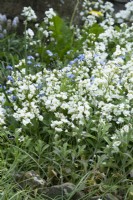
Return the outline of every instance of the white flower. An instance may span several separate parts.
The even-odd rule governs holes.
[[[28,29],[27,31],[26,29],[26,35],[29,39],[29,37],[32,38],[33,38],[34,34],[33,30],[29,28]]]
[[[55,127],[55,131],[60,132],[64,131],[60,128]]]
[[[0,104],[0,125],[2,125],[6,122],[4,121],[5,119],[5,109],[2,108]]]
[[[41,121],[43,121],[44,118],[42,117],[44,116],[38,115],[38,119]]]
[[[56,17],[56,14],[53,9],[54,8],[51,8],[47,11],[45,11],[46,16],[50,19],[52,19],[55,15]]]
[[[118,137],[115,133],[111,138],[112,140],[116,140]]]
[[[25,127],[26,125],[31,123],[30,119],[23,119],[22,122]]]
[[[22,128],[17,128],[19,129],[15,129],[15,133],[17,133],[18,134],[22,132]]]
[[[34,94],[29,93],[31,94],[28,94],[28,98],[31,99],[32,99],[33,95]]]
[[[46,39],[49,35],[49,32],[46,30],[44,30],[43,33],[46,37]]]
[[[122,141],[115,141],[113,144],[113,146],[114,148],[120,146],[121,142]]]
[[[130,116],[130,112],[128,110],[124,110],[123,112],[124,116]]]
[[[123,126],[122,130],[126,132],[127,134],[129,131],[129,125],[124,125],[126,126]]]

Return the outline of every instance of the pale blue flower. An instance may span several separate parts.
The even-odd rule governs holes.
[[[7,90],[6,92],[7,94],[11,94],[13,92],[11,90]]]
[[[76,76],[73,74],[68,74],[67,77],[71,79],[72,79]]]
[[[50,57],[54,55],[53,54],[50,50],[46,50],[47,53]]]
[[[16,101],[17,97],[13,95],[12,98],[13,101]]]
[[[9,75],[8,74],[7,79],[10,80],[12,83],[14,81],[13,77]]]
[[[19,23],[19,19],[16,15],[16,18],[15,16],[12,22],[12,25],[15,29],[18,25]]]
[[[2,33],[0,33],[0,39],[3,39],[4,38],[4,34]]]
[[[39,97],[41,97],[45,96],[45,93],[41,93],[40,92]]]
[[[80,54],[78,57],[78,60],[83,61],[85,59],[85,55],[84,54]]]
[[[6,69],[11,70],[13,70],[13,67],[9,65],[10,66],[6,66]]]
[[[33,64],[32,63],[32,61],[28,60],[27,63],[29,65]]]
[[[27,55],[27,60],[34,60],[34,57],[30,55],[28,57]]]
[[[33,66],[36,67],[41,67],[40,63],[37,63]]]

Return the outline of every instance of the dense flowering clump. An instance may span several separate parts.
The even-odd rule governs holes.
[[[11,78],[8,80],[7,84],[12,92],[8,96],[13,106],[14,111],[13,116],[16,120],[20,122],[25,126],[29,124],[33,125],[33,119],[38,119],[39,121],[43,121],[45,112],[51,112],[54,114],[50,125],[56,132],[60,132],[64,131],[67,132],[71,130],[73,133],[81,128],[81,126],[86,133],[86,124],[91,120],[93,124],[100,123],[105,123],[107,122],[119,124],[128,125],[133,112],[132,104],[133,100],[133,77],[133,70],[132,66],[133,62],[132,58],[126,62],[119,52],[119,48],[116,48],[114,59],[110,60],[107,60],[107,54],[103,55],[103,51],[96,52],[89,49],[84,51],[84,59],[82,60],[78,59],[76,63],[69,64],[69,65],[61,70],[56,70],[50,71],[45,69],[43,72],[39,72],[34,75],[26,75],[26,71],[25,68],[21,69],[21,74],[18,70],[15,74],[12,70]],[[14,101],[12,95],[17,97],[18,101]],[[126,54],[127,49],[124,49]],[[10,116],[10,113],[6,114]]]
[[[122,121],[122,116],[130,117],[132,109],[130,102],[132,99],[132,72],[133,74],[132,65],[132,61],[127,62],[126,66],[122,66],[123,62],[122,58],[107,62],[105,66],[98,63],[96,67],[92,69],[92,65],[86,66],[78,63],[79,66],[68,67],[59,72],[55,69],[53,72],[45,71],[44,75],[38,74],[34,77],[35,76],[29,77],[31,76],[25,77],[22,81],[24,82],[18,81],[19,86],[17,94],[23,95],[22,100],[32,99],[37,92],[36,85],[31,82],[35,79],[38,83],[43,85],[43,81],[46,81],[40,92],[44,93],[44,97],[40,97],[41,102],[43,101],[46,108],[50,111],[55,112],[62,107],[62,115],[64,109],[67,109],[67,113],[73,115],[70,117],[72,121],[76,120],[81,124],[85,124],[84,120],[87,119],[89,120],[90,112],[92,106],[99,108],[96,112],[110,121],[113,117],[116,122],[121,123],[120,118]],[[88,58],[90,51],[84,53],[86,57],[88,62]],[[93,58],[90,57],[90,62],[93,62]],[[25,96],[26,91],[28,92],[28,96]],[[119,66],[117,63],[119,59]],[[15,79],[17,77],[12,77]],[[64,83],[64,88],[62,87]]]
[[[7,78],[5,94],[1,93],[1,107],[0,116],[3,116],[0,124],[4,124],[4,119],[12,117],[24,127],[28,125],[34,126],[35,122],[44,123],[47,112],[51,114],[51,120],[49,126],[52,129],[56,132],[63,132],[75,134],[84,132],[84,136],[90,128],[88,125],[91,121],[91,126],[94,125],[96,126],[101,123],[109,123],[113,127],[114,124],[123,126],[127,126],[133,113],[133,66],[132,52],[133,42],[133,28],[124,23],[117,27],[113,26],[115,22],[115,18],[113,18],[113,8],[111,3],[107,2],[104,4],[102,0],[95,3],[85,0],[83,4],[84,12],[81,13],[84,23],[77,35],[77,29],[74,34],[77,36],[76,40],[83,40],[82,54],[80,54],[75,58],[67,63],[66,67],[61,68],[52,70],[40,67],[44,64],[36,63],[34,56],[28,56],[26,60],[24,59],[20,60],[18,64],[14,66],[15,70],[11,70],[10,74]],[[52,36],[49,40],[54,41],[53,32],[48,27],[54,27],[52,20],[56,15],[52,8],[51,10],[45,12],[46,16],[43,21],[48,25],[41,29],[39,24],[34,25],[41,31],[42,31],[46,38]],[[29,20],[37,18],[31,8],[24,8],[23,15]],[[26,37],[33,45],[35,34],[29,27],[26,31]],[[98,33],[88,32],[88,27],[94,28],[97,23]],[[50,59],[54,55],[52,51],[47,49],[45,53]],[[11,104],[6,110],[6,101]],[[33,73],[33,68],[37,69],[36,73]],[[39,39],[37,43],[42,42]],[[83,39],[82,34],[84,35],[85,39]]]

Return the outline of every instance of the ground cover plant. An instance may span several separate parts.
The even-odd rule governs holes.
[[[84,0],[82,4],[82,9],[79,14],[82,21],[80,25],[73,23],[74,14],[70,23],[63,20],[58,15],[52,8],[45,12],[44,20],[37,23],[37,16],[31,7],[24,7],[22,14],[24,18],[24,32],[22,36],[17,33],[17,26],[19,26],[19,22],[16,16],[8,29],[7,20],[5,15],[0,15],[0,102],[0,200],[6,200],[34,199],[38,200],[45,199],[50,199],[44,191],[54,185],[61,185],[67,182],[75,184],[75,189],[66,195],[63,194],[51,199],[72,200],[75,193],[82,191],[80,199],[85,200],[95,199],[98,200],[129,200],[133,198],[133,121],[132,117],[133,113],[133,20],[132,15],[133,5],[132,1],[126,4],[126,9],[117,13],[114,12],[113,5],[109,2]],[[33,182],[29,183],[29,175],[24,180],[21,175],[32,171],[41,177],[39,184],[40,189]]]

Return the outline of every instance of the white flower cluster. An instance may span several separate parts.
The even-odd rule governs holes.
[[[55,15],[56,17],[56,14],[53,9],[54,8],[50,8],[49,10],[45,12],[47,18],[52,19]]]
[[[129,122],[133,112],[132,102],[133,102],[133,62],[131,49],[123,48],[117,45],[116,49],[112,55],[112,60],[108,60],[108,54],[106,53],[107,43],[104,43],[104,39],[108,40],[108,35],[105,30],[104,37],[102,33],[98,38],[103,38],[103,41],[97,42],[95,44],[95,50],[89,49],[84,50],[84,55],[77,57],[79,58],[66,67],[61,70],[56,70],[50,71],[45,69],[42,75],[41,71],[35,75],[25,75],[23,69],[23,74],[18,71],[14,73],[12,71],[12,76],[15,81],[12,84],[10,80],[6,83],[10,85],[14,84],[15,89],[13,94],[17,96],[19,104],[11,99],[11,96],[9,96],[13,104],[15,111],[13,115],[16,120],[21,122],[23,125],[32,124],[32,120],[35,118],[42,121],[44,117],[43,112],[53,113],[53,119],[51,122],[51,126],[55,131],[60,132],[64,131],[68,132],[71,130],[78,132],[81,127],[85,130],[86,125],[91,121],[91,123],[98,124],[101,119],[106,122],[121,124],[125,124]],[[131,59],[127,61],[124,60],[124,56],[130,53]],[[11,86],[10,90],[13,91]]]
[[[113,4],[109,2],[105,2],[102,0],[97,1],[95,0],[94,1],[84,0],[83,3],[83,10],[80,14],[82,19],[84,22],[84,24],[85,28],[89,27],[96,23],[97,21],[101,21],[100,25],[105,29],[106,29],[110,26],[114,25],[114,21],[113,14],[114,11]],[[103,17],[104,15],[104,19],[103,21]]]
[[[47,38],[51,36],[52,36],[52,33],[53,33],[50,29],[49,31],[49,26],[54,26],[54,24],[52,20],[54,16],[55,18],[56,14],[53,9],[54,8],[50,8],[49,10],[45,12],[46,17],[44,17],[44,21],[46,25],[46,26],[45,30],[42,30],[45,37]],[[52,41],[52,37],[50,38]]]
[[[26,21],[30,21],[38,19],[37,18],[37,17],[33,9],[29,6],[30,7],[24,7],[22,11],[22,14],[20,14],[26,18]]]
[[[108,148],[106,149],[110,149],[110,151],[112,154],[117,153],[119,152],[121,147],[124,146],[124,147],[128,145],[129,143],[129,141],[133,140],[132,129],[133,128],[131,123],[129,123],[123,126],[118,130],[116,130],[115,134],[114,134],[111,136],[111,140],[110,145],[105,146]]]
[[[125,5],[126,10],[125,8],[125,10],[121,10],[117,13],[116,14],[115,16],[118,23],[129,22],[133,22],[133,1],[129,2]]]
[[[0,126],[6,123],[5,122],[4,119],[5,121],[5,111],[6,113],[5,108],[4,110],[0,104]]]
[[[24,60],[21,60],[19,64],[14,67],[19,70],[13,71],[12,70],[10,80],[6,83],[11,92],[8,96],[9,99],[12,103],[14,111],[9,113],[4,112],[4,101],[1,101],[1,112],[4,119],[8,114],[8,117],[12,116],[23,125],[25,126],[29,125],[34,126],[34,120],[42,121],[47,120],[47,113],[51,114],[50,127],[56,131],[54,132],[62,132],[74,134],[81,132],[85,135],[90,127],[90,125],[96,126],[100,123],[109,123],[113,126],[123,126],[128,131],[127,127],[133,115],[133,47],[133,26],[129,27],[125,24],[122,24],[118,30],[113,26],[108,26],[108,30],[105,26],[104,32],[100,34],[96,40],[95,34],[90,33],[83,45],[83,53],[73,60],[65,67],[61,70],[55,69],[50,71],[44,68],[44,70],[33,75],[33,74],[26,75],[25,64]],[[88,46],[88,41],[91,37],[93,41],[93,46]],[[114,148],[118,147],[121,144],[118,139],[118,143],[114,143]],[[51,11],[52,14],[47,13],[47,16],[54,16],[53,11]],[[102,9],[108,10],[107,4]],[[17,97],[17,101],[14,100],[13,96]],[[47,52],[50,56],[52,52],[48,51]],[[97,2],[102,2],[101,0]]]
[[[54,24],[52,20],[55,15],[56,17],[56,14],[53,9],[54,8],[50,8],[49,10],[45,12],[46,17],[44,17],[44,23],[43,25],[38,23],[35,24],[35,28],[37,31],[38,36],[39,34],[39,38],[34,38],[35,32],[36,31],[34,31],[30,28],[27,29],[25,35],[26,33],[26,37],[28,41],[27,46],[28,48],[28,44],[30,46],[37,45],[41,46],[42,44],[42,38],[46,38],[48,43],[49,39],[51,40],[51,41],[55,39],[51,37],[53,33],[53,31],[49,30],[49,27],[54,26]]]
[[[31,123],[32,119],[36,118],[40,120],[41,122],[43,119],[43,118],[40,114],[40,109],[37,104],[38,104],[38,100],[34,98],[37,94],[37,89],[33,83],[35,77],[30,75],[28,76],[26,76],[25,74],[25,70],[20,70],[23,71],[23,74],[19,73],[20,72],[14,73],[12,73],[14,80],[17,80],[17,83],[14,83],[14,87],[18,86],[17,87],[14,91],[14,95],[19,99],[19,105],[17,105],[15,101],[12,98],[12,93],[10,96],[10,102],[11,100],[14,107],[15,112],[14,112],[13,116],[17,121],[21,121],[24,126]],[[7,83],[8,85],[12,85],[12,84],[9,80]],[[25,75],[25,78],[21,77],[24,75]],[[9,89],[12,90],[12,87]],[[20,105],[21,103],[21,107],[20,109]],[[39,76],[39,74],[36,75]],[[34,99],[33,101],[31,100]]]
[[[26,38],[28,39],[32,39],[34,35],[34,33],[32,29],[29,28],[27,29],[25,35],[26,33]]]

